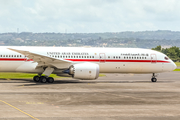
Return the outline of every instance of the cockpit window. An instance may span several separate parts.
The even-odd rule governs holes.
[[[169,59],[167,56],[163,58],[166,60],[170,60]]]

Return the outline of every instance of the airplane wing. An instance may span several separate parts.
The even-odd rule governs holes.
[[[69,68],[70,64],[71,66],[72,61],[65,60],[61,59],[58,59],[54,58],[39,54],[28,51],[22,50],[20,50],[9,48],[8,49],[19,53],[24,55],[30,59],[34,60],[33,61],[38,63],[37,67],[35,68],[44,67],[51,67],[61,69],[65,69]]]

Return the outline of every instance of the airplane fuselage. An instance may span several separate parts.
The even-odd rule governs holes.
[[[18,49],[26,51],[30,51],[37,54],[51,58],[58,59],[56,60],[61,60],[70,61],[70,63],[62,64],[54,62],[53,65],[58,67],[52,72],[57,74],[63,70],[74,64],[90,62],[90,63],[94,63],[99,65],[99,72],[102,73],[155,73],[166,72],[174,70],[176,66],[173,61],[168,58],[167,57],[167,56],[159,52],[151,50],[146,49],[132,48],[84,48],[62,47],[15,47],[8,46],[4,47],[0,47],[0,71],[3,72],[22,72],[37,73],[41,73],[45,70],[42,68],[37,68],[38,63],[22,54],[19,53],[8,49],[9,48]],[[38,59],[43,59],[43,56]]]

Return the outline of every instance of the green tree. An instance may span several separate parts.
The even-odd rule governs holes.
[[[176,52],[174,48],[172,48],[172,47],[168,49],[167,56],[174,61],[177,61],[178,57]]]
[[[151,49],[154,50],[155,50],[163,53],[167,55],[171,60],[176,61],[180,61],[180,51],[179,47],[174,46],[169,48],[161,48],[160,44],[159,46],[158,46],[154,48]]]
[[[158,46],[154,48],[151,49],[154,50],[161,52],[161,45]]]
[[[162,48],[161,52],[167,55],[168,51],[168,48]]]
[[[169,57],[174,61],[179,61],[180,59],[180,51],[179,47],[174,46],[170,48],[169,47],[167,54],[168,58]]]

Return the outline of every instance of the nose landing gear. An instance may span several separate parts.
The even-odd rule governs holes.
[[[154,72],[151,79],[152,82],[156,82],[157,81],[157,77],[156,79],[157,75],[156,76]]]

